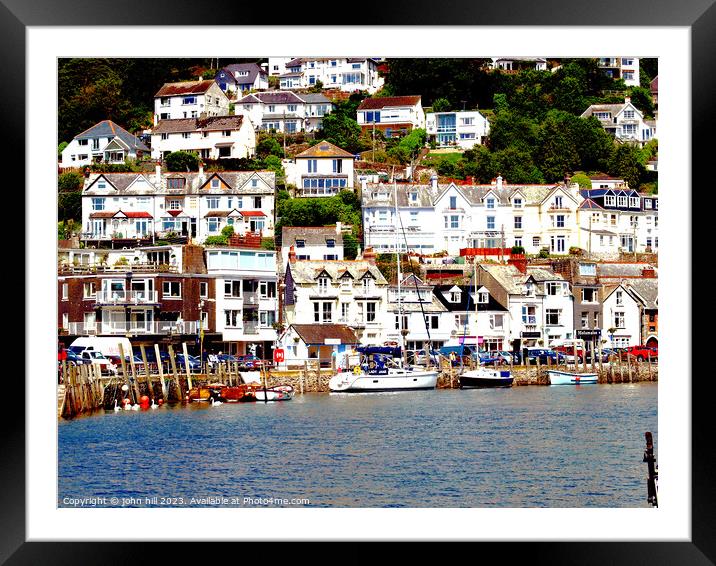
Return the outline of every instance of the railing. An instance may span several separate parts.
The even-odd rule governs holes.
[[[244,334],[258,334],[258,322],[250,321],[244,321],[243,324],[243,328]]]
[[[69,323],[69,334],[74,335],[93,335],[106,334],[110,335],[143,334],[197,334],[199,326],[199,321],[166,321],[144,322],[133,322],[111,322],[77,323],[73,322]]]
[[[396,226],[388,225],[373,225],[369,227],[369,231],[374,232],[394,232],[396,228],[394,227]]]
[[[95,302],[98,304],[139,304],[154,303],[158,302],[158,291],[138,291],[96,291]]]
[[[243,303],[245,304],[254,305],[258,305],[259,300],[257,292],[246,292],[246,290],[243,294]]]
[[[98,264],[78,265],[73,265],[63,264],[58,266],[58,274],[85,274],[108,273],[125,272],[129,271],[136,272],[157,272],[178,273],[178,266],[166,264],[136,263],[130,263],[119,265],[102,265]]]

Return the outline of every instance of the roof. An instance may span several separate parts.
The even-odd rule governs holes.
[[[586,198],[579,207],[581,209],[604,209],[601,206],[589,198]]]
[[[282,247],[287,247],[294,244],[297,239],[305,241],[306,246],[318,245],[322,246],[326,245],[326,240],[331,239],[335,240],[336,246],[342,246],[343,242],[341,233],[337,234],[335,226],[321,227],[285,227],[282,228],[281,237]]]
[[[198,131],[225,130],[239,130],[243,124],[244,119],[244,115],[227,115],[225,116],[215,116],[203,118],[188,118],[160,120],[156,126],[152,129],[152,134],[189,132]]]
[[[631,290],[632,288],[644,301],[644,306],[649,309],[658,309],[658,278],[642,278],[640,279],[631,279],[626,283],[627,289]]]
[[[464,285],[457,285],[447,284],[434,287],[434,294],[438,302],[444,306],[447,311],[454,312],[475,312],[477,305],[477,311],[492,311],[496,310],[503,311],[508,310],[493,298],[490,293],[487,303],[476,303],[475,296],[476,289],[474,284],[468,286]],[[459,302],[452,302],[448,300],[448,296],[455,287],[459,288],[461,293]],[[484,286],[478,285],[476,290],[480,290]]]
[[[527,276],[530,276],[537,282],[553,281],[564,280],[564,277],[560,274],[556,273],[550,269],[539,267],[527,266]]]
[[[599,278],[611,278],[615,279],[626,278],[639,278],[643,277],[643,269],[658,271],[656,267],[648,263],[607,262],[597,263],[597,274]]]
[[[294,93],[289,91],[272,91],[270,92],[263,92],[253,93],[238,100],[235,104],[247,104],[256,103],[257,100],[265,104],[304,104],[304,101]]]
[[[90,213],[90,218],[112,218],[122,214],[129,218],[153,218],[152,215],[144,211],[126,212],[121,210],[115,211],[104,211],[94,212]]]
[[[86,139],[102,137],[117,137],[125,143],[128,147],[143,151],[149,151],[149,148],[136,137],[117,124],[110,120],[103,120],[79,134],[73,139]]]
[[[367,98],[362,101],[356,110],[363,110],[380,109],[385,107],[414,106],[421,102],[421,95],[410,95],[408,96],[380,97],[376,98]]]
[[[652,93],[657,92],[658,94],[658,74],[650,83],[650,90]]]
[[[318,103],[332,103],[332,101],[320,93],[308,93],[306,94],[301,94],[298,96],[307,103],[313,104]]]
[[[212,85],[216,84],[212,78],[207,80],[179,82],[173,83],[165,83],[153,97],[158,97],[175,96],[189,94],[204,94]]]
[[[327,141],[322,141],[295,156],[297,158],[320,158],[341,157],[345,157],[353,159],[354,155]]]
[[[224,67],[217,73],[217,78],[222,69],[229,72],[232,79],[241,84],[253,83],[259,74],[268,75],[257,63],[245,63],[241,64],[231,64]],[[234,75],[235,72],[248,72],[248,75],[236,77]]]
[[[493,278],[508,294],[515,295],[522,295],[524,291],[524,284],[528,277],[519,271],[514,265],[504,265],[480,264],[480,268],[490,274]]]
[[[366,260],[299,260],[289,264],[293,281],[298,284],[314,284],[318,275],[325,271],[333,280],[337,280],[340,276],[345,274],[346,272],[356,280],[364,277],[367,273],[373,276],[377,285],[388,285],[387,281],[375,264],[373,264]]]
[[[358,344],[359,341],[354,331],[345,325],[339,324],[292,324],[289,328],[293,328],[294,330],[306,344],[325,344],[325,339],[340,340],[341,344]]]

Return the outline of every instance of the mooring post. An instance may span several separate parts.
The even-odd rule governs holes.
[[[162,394],[164,402],[168,402],[168,394],[166,384],[164,380],[163,364],[161,362],[160,352],[159,349],[159,345],[155,343],[154,346],[156,360],[158,360],[157,366],[162,390]]]
[[[176,383],[177,391],[178,398],[180,402],[184,402],[185,400],[182,390],[177,370],[173,346],[169,343],[168,349],[172,371]]]
[[[188,388],[190,389],[192,388],[192,384],[190,367],[188,359],[188,355],[187,344],[186,342],[182,342],[182,346],[184,358],[185,366],[185,372],[186,372]]]
[[[648,468],[647,490],[648,496],[647,502],[655,507],[658,507],[657,494],[657,489],[658,473],[656,465],[656,460],[653,451],[653,441],[651,432],[645,432],[646,447],[643,461],[647,462]]]
[[[140,348],[141,356],[143,361],[145,374],[147,382],[149,394],[148,395],[151,401],[154,399],[152,379],[151,380],[151,375],[146,355],[145,346],[142,344],[140,344]]]

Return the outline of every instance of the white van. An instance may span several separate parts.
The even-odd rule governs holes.
[[[79,337],[70,344],[69,349],[79,355],[85,350],[94,350],[100,352],[106,356],[120,356],[120,350],[119,346],[121,343],[125,357],[132,355],[132,350],[131,343],[128,338],[120,336],[113,337],[109,336],[88,336],[86,337]]]

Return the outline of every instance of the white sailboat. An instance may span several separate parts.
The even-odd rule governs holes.
[[[329,380],[329,389],[333,392],[374,392],[435,389],[437,383],[438,371],[430,368],[416,367],[411,367],[404,362],[405,342],[403,332],[403,318],[400,311],[401,299],[401,285],[400,254],[397,236],[397,224],[396,226],[396,250],[398,293],[400,348],[399,356],[391,355],[385,351],[390,349],[378,347],[365,347],[360,358],[360,363],[354,366],[351,372],[342,372],[335,375]],[[398,217],[397,196],[397,186],[394,185],[394,190],[396,221]]]

